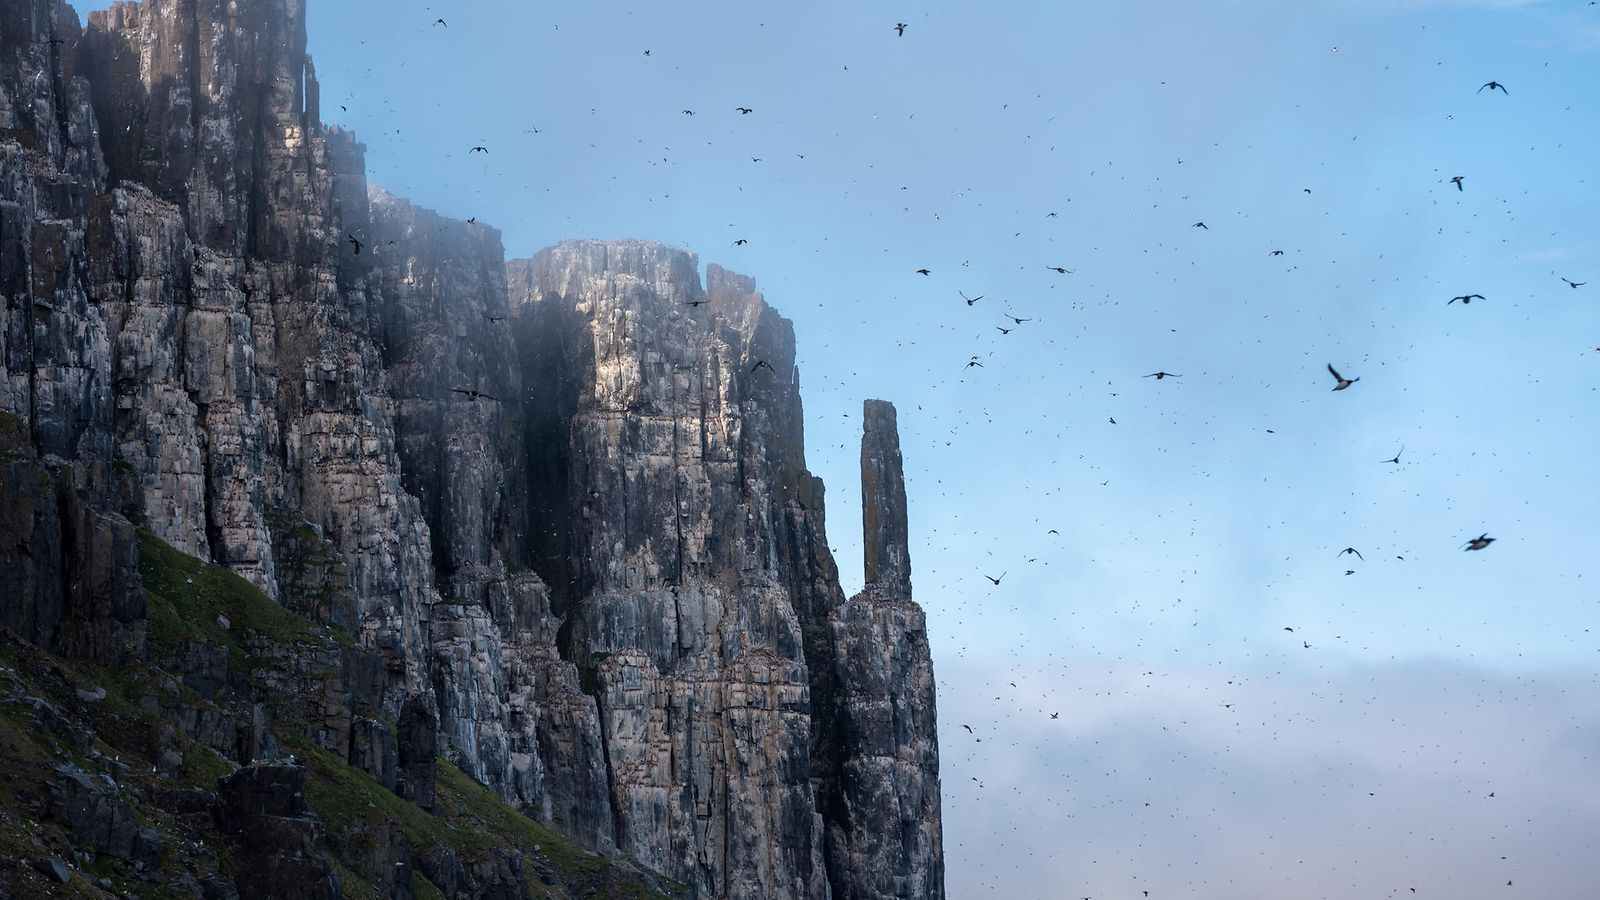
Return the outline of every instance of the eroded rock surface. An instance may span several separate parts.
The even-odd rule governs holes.
[[[671,247],[635,241],[567,243],[508,265],[496,230],[447,218],[367,185],[362,144],[322,122],[302,0],[140,0],[90,14],[86,29],[61,0],[17,0],[0,5],[0,578],[0,626],[48,651],[113,667],[144,661],[171,674],[174,690],[152,704],[170,723],[158,750],[182,737],[239,764],[282,756],[276,734],[298,735],[427,810],[435,803],[437,753],[520,809],[600,852],[625,854],[715,897],[942,896],[932,675],[919,611],[911,601],[904,489],[892,406],[869,404],[863,455],[869,588],[847,602],[826,542],[823,484],[806,470],[793,327],[742,277]],[[172,634],[151,654],[136,524],[183,553],[224,566],[290,610],[329,627],[316,648],[256,632],[236,636],[251,655],[247,674],[220,638]],[[478,876],[441,854],[420,856],[444,881],[515,888],[529,877],[510,857]]]

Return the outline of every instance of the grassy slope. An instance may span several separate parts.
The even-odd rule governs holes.
[[[204,698],[172,683],[162,670],[136,663],[116,672],[63,660],[0,636],[0,884],[13,885],[23,897],[48,890],[53,897],[103,897],[90,879],[108,876],[117,890],[136,896],[162,896],[161,887],[140,882],[114,862],[102,859],[76,872],[72,884],[56,888],[26,866],[6,867],[7,860],[73,859],[70,842],[55,825],[38,821],[46,797],[42,785],[55,765],[69,760],[92,772],[118,769],[124,796],[142,821],[160,830],[169,844],[163,867],[169,877],[184,868],[175,849],[183,841],[202,842],[226,859],[226,846],[205,816],[173,817],[141,799],[160,789],[188,787],[212,788],[235,765],[211,750],[177,738],[184,764],[174,777],[161,778],[152,772],[166,723],[153,698],[176,693],[185,706],[206,707]],[[519,852],[533,897],[671,898],[688,894],[674,885],[672,893],[651,892],[648,879],[625,862],[591,854],[508,806],[479,784],[440,759],[435,815],[397,797],[365,774],[296,734],[279,733],[279,739],[305,761],[310,773],[309,802],[345,859],[332,859],[347,897],[375,897],[378,892],[355,871],[364,841],[381,839],[391,825],[406,835],[416,856],[437,845],[453,849],[467,869],[497,848]],[[253,632],[285,645],[322,649],[351,642],[345,633],[313,623],[279,606],[242,578],[187,556],[141,530],[141,573],[149,598],[150,659],[159,660],[186,644],[211,643],[226,647],[236,670],[250,672],[265,663],[250,656],[238,636]],[[46,699],[66,723],[53,730],[38,727],[34,707],[21,701],[26,697]],[[81,754],[64,735],[78,724],[94,732],[93,746]],[[412,884],[419,899],[443,896],[416,872]],[[77,689],[107,688],[103,701],[81,701]],[[555,875],[554,887],[540,881],[540,871]]]

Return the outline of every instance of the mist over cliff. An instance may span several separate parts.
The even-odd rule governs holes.
[[[79,18],[60,0],[6,0],[0,7],[0,566],[6,698],[20,733],[0,754],[20,774],[0,794],[0,883],[78,891],[207,896],[619,896],[931,898],[944,896],[934,684],[923,614],[912,600],[905,494],[894,407],[868,400],[861,449],[867,585],[847,599],[826,540],[823,484],[806,470],[794,331],[747,279],[674,248],[640,241],[574,241],[510,262],[493,227],[448,219],[366,183],[363,144],[323,122],[301,0],[141,0]],[[50,823],[45,845],[30,844],[18,816]],[[509,808],[552,830],[531,838]],[[364,810],[338,802],[371,788]]]

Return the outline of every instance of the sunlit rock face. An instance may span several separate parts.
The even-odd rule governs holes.
[[[146,655],[135,522],[181,551],[230,568],[283,605],[350,635],[356,647],[342,658],[283,657],[284,683],[315,682],[302,710],[246,709],[249,754],[271,751],[269,722],[294,720],[319,744],[425,808],[432,804],[435,751],[530,814],[602,852],[621,852],[718,898],[939,897],[942,883],[933,685],[921,613],[911,601],[904,490],[892,406],[869,403],[863,451],[869,587],[847,602],[824,533],[823,485],[806,470],[793,329],[745,279],[673,248],[642,242],[572,242],[507,265],[497,230],[446,218],[367,184],[362,144],[322,121],[301,0],[145,0],[90,14],[86,29],[60,0],[0,3],[0,406],[2,431],[0,569],[20,589],[0,607],[6,625],[43,646],[110,664]],[[227,676],[202,653],[183,663],[192,688]]]

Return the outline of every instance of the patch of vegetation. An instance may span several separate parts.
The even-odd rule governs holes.
[[[141,823],[157,828],[169,845],[161,869],[171,879],[183,874],[184,858],[170,848],[203,844],[216,854],[220,870],[231,871],[232,847],[206,816],[176,816],[157,808],[164,789],[197,787],[212,791],[237,763],[173,730],[174,715],[228,713],[225,694],[215,704],[152,662],[131,662],[117,671],[57,657],[0,633],[0,858],[65,860],[78,867],[71,885],[47,886],[30,872],[16,876],[50,897],[99,897],[89,879],[103,877],[128,896],[149,896],[152,889],[116,860],[104,856],[80,864],[66,833],[45,820],[43,788],[58,764],[69,761],[89,772],[105,771],[115,758],[121,794]],[[387,871],[367,871],[374,861],[389,858],[387,843],[402,832],[417,856],[436,846],[451,849],[467,870],[503,851],[518,854],[533,898],[602,897],[635,900],[674,900],[688,896],[686,888],[653,892],[654,881],[625,862],[590,853],[510,807],[482,785],[441,759],[437,764],[437,815],[397,796],[375,780],[282,722],[276,732],[279,743],[302,760],[308,769],[308,801],[327,829],[331,861],[347,897],[377,898]],[[247,672],[270,705],[272,679],[258,678],[271,656],[251,659],[245,649],[263,641],[322,650],[349,639],[278,605],[242,578],[179,552],[146,530],[139,533],[140,571],[147,593],[152,660],[193,658],[195,645],[227,647],[238,674]],[[442,900],[443,894],[419,872],[409,874],[415,897]],[[159,757],[170,748],[182,761],[167,775],[157,774]],[[41,727],[34,698],[50,704],[51,727]],[[559,883],[546,886],[541,872]]]
[[[186,643],[211,641],[227,645],[239,643],[232,633],[251,629],[276,642],[287,645],[333,641],[349,646],[354,641],[340,629],[324,629],[271,600],[258,587],[223,567],[211,565],[178,551],[144,528],[138,531],[141,578],[149,596],[149,627],[152,644],[170,651]],[[217,616],[226,616],[230,626],[224,630]]]
[[[282,740],[306,761],[310,775],[307,794],[311,807],[325,823],[332,844],[361,857],[387,833],[386,819],[402,831],[416,852],[438,845],[454,851],[466,867],[488,858],[492,851],[509,849],[520,852],[535,897],[563,896],[540,882],[533,872],[542,867],[552,869],[564,886],[595,886],[603,896],[620,900],[669,900],[689,896],[685,887],[673,893],[652,892],[644,883],[620,874],[613,859],[578,848],[570,840],[513,809],[484,786],[442,759],[437,761],[436,804],[439,814],[430,813],[390,792],[372,778],[300,736],[285,736]],[[427,880],[414,872],[414,888]],[[419,890],[418,897],[440,895]]]

